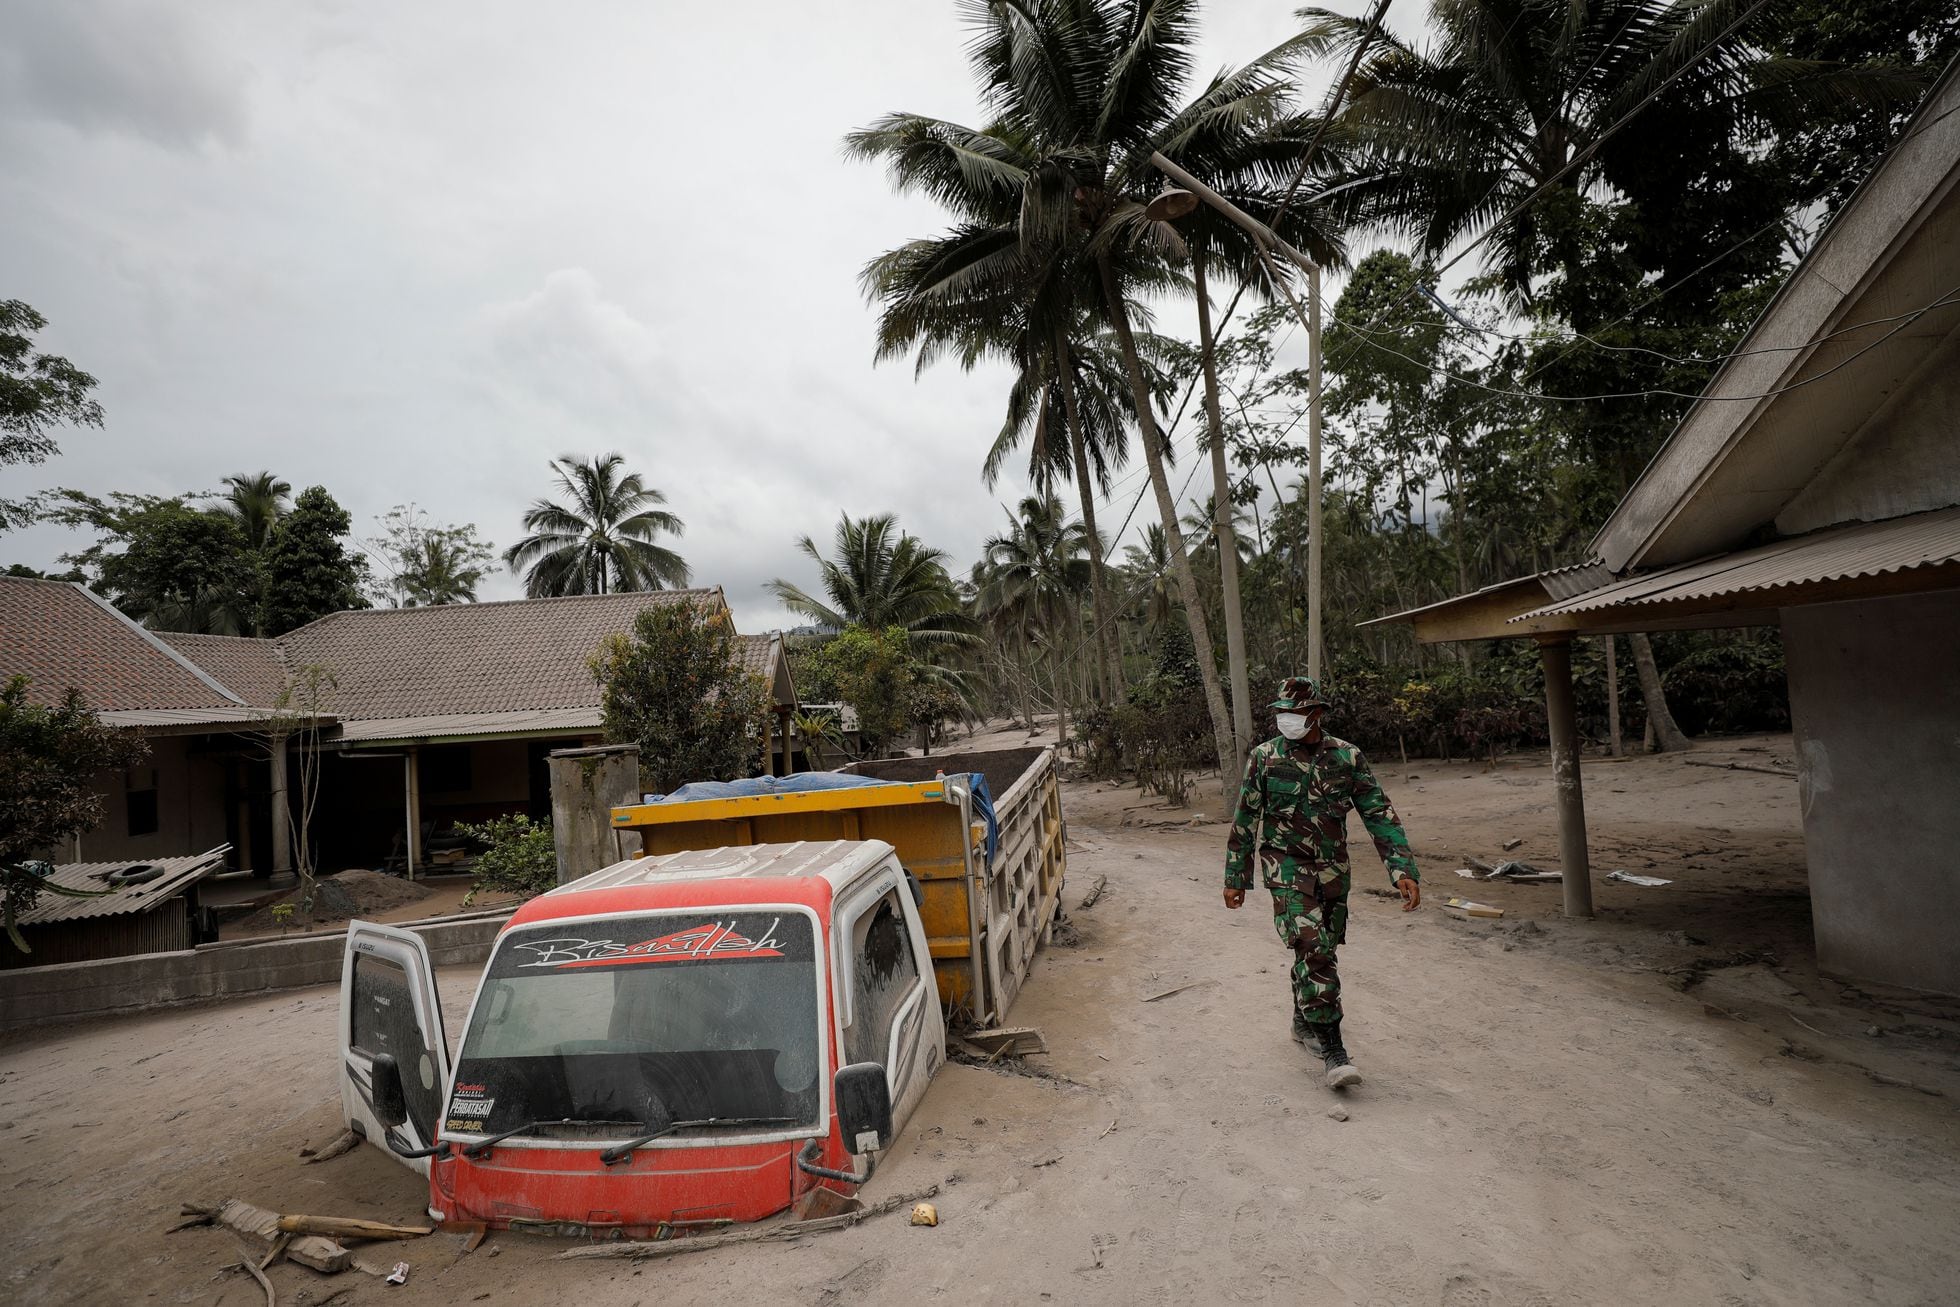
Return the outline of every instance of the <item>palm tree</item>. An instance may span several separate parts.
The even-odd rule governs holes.
[[[912,114],[892,115],[849,140],[855,154],[886,159],[898,189],[928,193],[952,210],[957,225],[943,237],[913,243],[867,269],[867,283],[921,345],[921,361],[949,349],[968,359],[1006,350],[1012,341],[1055,342],[1052,359],[1066,358],[1078,314],[1090,310],[1114,335],[1200,669],[1222,774],[1236,775],[1231,719],[1221,691],[1210,636],[1164,470],[1163,438],[1151,406],[1151,384],[1134,331],[1136,297],[1173,280],[1164,256],[1181,248],[1174,231],[1145,217],[1145,202],[1157,189],[1148,159],[1156,149],[1214,181],[1247,177],[1278,181],[1299,151],[1268,131],[1284,120],[1287,86],[1282,72],[1307,42],[1293,42],[1212,83],[1193,102],[1180,106],[1195,37],[1195,0],[992,0],[971,5],[971,61],[991,123],[982,130]],[[1050,363],[1049,373],[1064,379],[1071,369]]]
[[[766,588],[790,609],[823,625],[840,628],[856,625],[879,630],[898,625],[920,644],[944,646],[973,642],[972,624],[963,611],[957,590],[943,565],[948,555],[899,530],[894,514],[881,514],[855,520],[844,514],[837,529],[831,558],[826,558],[808,535],[799,539],[797,547],[817,564],[827,604],[786,579],[773,579]]]
[[[254,635],[264,635],[261,612],[265,605],[267,583],[263,566],[264,553],[273,529],[284,514],[292,489],[290,483],[265,470],[254,473],[229,475],[222,480],[229,490],[217,505],[217,512],[236,521],[247,543],[246,564],[251,573],[249,617],[239,610],[217,619],[219,624],[240,631],[249,627]],[[206,629],[203,625],[181,629]]]
[[[1746,23],[1752,12],[1735,0],[1620,0],[1549,6],[1510,0],[1454,0],[1431,4],[1429,47],[1420,50],[1383,33],[1359,66],[1340,126],[1364,153],[1360,191],[1376,217],[1437,255],[1489,225],[1483,262],[1517,305],[1529,306],[1541,297],[1546,272],[1561,279],[1561,313],[1577,331],[1592,331],[1611,314],[1597,294],[1605,279],[1592,274],[1593,243],[1582,237],[1586,199],[1611,188],[1661,212],[1682,202],[1686,184],[1678,169],[1652,167],[1655,156],[1689,159],[1704,151],[1740,157],[1750,149],[1748,127],[1801,119],[1807,106],[1856,98],[1882,104],[1902,92],[1895,77],[1760,56]],[[1647,704],[1665,747],[1686,747],[1666,705],[1646,635],[1629,637]],[[1640,436],[1630,445],[1610,422],[1596,424],[1587,459],[1618,468],[1622,488],[1649,452]],[[1345,58],[1365,31],[1356,19],[1308,8],[1305,38],[1319,51]],[[1726,215],[1743,232],[1774,218],[1783,199],[1765,177],[1763,186],[1725,187],[1748,192]],[[1733,234],[1701,226],[1694,239],[1724,246]],[[1618,422],[1620,431],[1666,425],[1665,413],[1652,424]],[[1638,273],[1614,288],[1638,290]],[[1655,134],[1668,136],[1667,149],[1656,152]],[[1756,259],[1775,257],[1759,245]]]
[[[245,535],[249,548],[255,552],[263,549],[274,525],[283,514],[291,495],[292,486],[267,470],[250,474],[233,474],[222,479],[229,488],[218,507],[221,512],[237,521]]]
[[[527,595],[537,597],[685,587],[691,572],[681,555],[653,542],[662,534],[680,536],[686,527],[677,515],[653,506],[667,502],[662,492],[645,484],[639,472],[620,474],[624,456],[616,452],[582,461],[569,454],[551,463],[567,502],[537,499],[522,520],[529,534],[507,550],[503,558],[513,571],[524,569]]]
[[[1131,611],[1140,615],[1147,629],[1155,630],[1169,621],[1180,600],[1176,594],[1167,538],[1160,524],[1150,523],[1145,526],[1143,544],[1126,546],[1123,567],[1125,587]]]
[[[477,601],[476,589],[487,572],[488,550],[460,537],[453,531],[432,530],[422,534],[399,561],[403,568],[396,579],[403,607],[430,606]]]
[[[975,606],[1001,636],[1028,650],[1044,644],[1057,655],[1051,660],[1058,744],[1066,744],[1069,694],[1065,681],[1069,649],[1079,650],[1084,643],[1079,602],[1091,579],[1086,559],[1088,536],[1084,524],[1069,521],[1059,500],[1051,494],[1023,498],[1017,512],[1008,512],[1008,531],[987,540],[976,576],[981,583]]]

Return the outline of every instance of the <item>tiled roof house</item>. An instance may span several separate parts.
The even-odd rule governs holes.
[[[426,828],[518,809],[542,815],[549,807],[542,757],[553,748],[597,742],[601,731],[600,690],[587,662],[607,635],[629,632],[638,613],[660,605],[691,603],[728,613],[719,588],[336,612],[275,639],[151,632],[79,584],[0,578],[0,677],[26,673],[34,701],[55,702],[73,686],[110,723],[143,731],[151,740],[151,758],[124,778],[106,778],[108,820],[81,842],[92,857],[158,856],[231,842],[246,865],[284,865],[274,795],[286,787],[254,728],[306,667],[319,666],[333,679],[322,695],[322,840],[342,843],[341,865],[375,865],[391,857],[415,860]],[[770,684],[781,723],[795,697],[780,636],[740,636],[736,657]]]

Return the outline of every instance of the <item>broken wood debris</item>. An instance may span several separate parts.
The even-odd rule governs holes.
[[[1146,1003],[1153,1003],[1192,989],[1216,983],[1213,979],[1206,979],[1194,982],[1190,982],[1144,998],[1140,1001]]]
[[[251,1239],[261,1240],[268,1246],[277,1242],[283,1235],[278,1214],[235,1199],[229,1199],[217,1207],[210,1208],[189,1204],[182,1205],[181,1214],[193,1218],[174,1227],[173,1231],[200,1225],[216,1224]],[[352,1259],[347,1249],[330,1239],[308,1234],[291,1238],[285,1249],[285,1255],[292,1260],[315,1270],[332,1275],[348,1268]]]
[[[851,1227],[867,1219],[918,1204],[937,1195],[940,1186],[934,1185],[920,1192],[892,1197],[858,1211],[810,1221],[782,1223],[719,1234],[662,1240],[609,1243],[571,1249],[556,1255],[555,1260],[580,1260],[598,1258],[652,1259],[737,1244],[791,1241],[810,1234]]]
[[[309,1155],[303,1149],[302,1154],[307,1164],[316,1164],[335,1159],[359,1146],[361,1140],[350,1131],[343,1130],[340,1135],[322,1149]]]
[[[337,1239],[390,1240],[425,1237],[436,1232],[433,1226],[404,1226],[360,1219],[301,1215],[283,1215],[276,1218],[278,1230],[294,1234],[319,1235]]]
[[[1722,762],[1713,760],[1689,758],[1683,760],[1685,764],[1720,769],[1748,771],[1771,775],[1789,779],[1798,779],[1798,772],[1737,762]]]
[[[969,1031],[955,1037],[969,1047],[966,1051],[981,1057],[1016,1056],[1048,1053],[1048,1047],[1039,1029],[1035,1027],[998,1027],[990,1029]]]
[[[1086,910],[1093,907],[1105,893],[1108,881],[1107,874],[1098,876],[1094,884],[1078,905],[1078,910]]]

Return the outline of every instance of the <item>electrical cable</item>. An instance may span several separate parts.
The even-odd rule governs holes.
[[[1764,392],[1747,395],[1712,395],[1657,388],[1574,396],[1545,394],[1493,386],[1434,367],[1381,343],[1359,328],[1354,328],[1358,337],[1371,346],[1461,384],[1501,396],[1556,402],[1592,402],[1608,400],[1665,397],[1714,402],[1750,401],[1773,398],[1804,387],[1831,375],[1891,338],[1920,318],[1942,307],[1960,302],[1960,287],[1956,287],[1939,299],[1919,309],[1895,318],[1875,320],[1895,323],[1890,330],[1831,367],[1812,377]],[[1824,338],[1785,348],[1795,350],[1823,344],[1831,337]],[[1762,350],[1749,353],[1767,353],[1780,351]]]

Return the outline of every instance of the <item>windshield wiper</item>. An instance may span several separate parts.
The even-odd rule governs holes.
[[[596,1121],[574,1118],[533,1120],[485,1139],[464,1149],[464,1156],[475,1161],[486,1155],[499,1143],[510,1138],[530,1131],[542,1125],[612,1124],[612,1122]]]
[[[613,1166],[629,1160],[635,1150],[651,1142],[681,1129],[701,1127],[722,1127],[756,1125],[788,1125],[796,1123],[797,1118],[785,1116],[745,1116],[741,1117],[715,1117],[668,1122],[656,1130],[630,1141],[600,1152],[600,1161],[607,1166]]]

